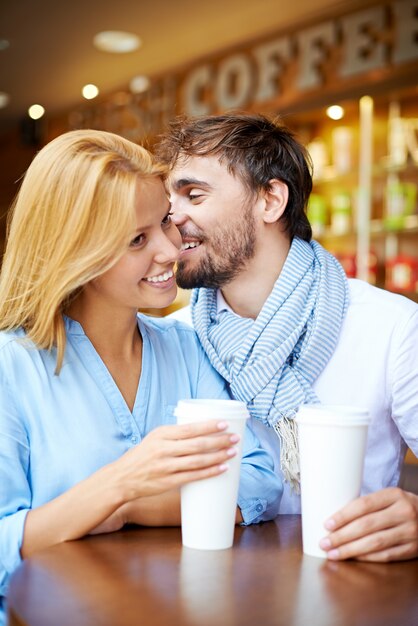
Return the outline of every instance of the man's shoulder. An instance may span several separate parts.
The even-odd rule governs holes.
[[[356,279],[349,279],[350,301],[350,305],[349,309],[357,309],[361,310],[365,313],[369,312],[372,315],[377,314],[385,316],[394,317],[404,316],[409,317],[418,312],[418,304],[406,297],[374,286],[364,281]]]

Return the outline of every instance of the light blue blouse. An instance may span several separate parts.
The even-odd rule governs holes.
[[[222,398],[228,396],[223,380],[211,367],[192,329],[175,320],[154,318],[138,315],[138,324],[143,340],[143,366],[133,412],[129,410],[112,377],[78,322],[65,318],[67,341],[64,363],[59,376],[55,375],[56,353],[37,349],[28,342],[23,331],[0,333],[0,596],[4,595],[9,575],[21,562],[19,551],[22,541],[24,522],[28,511],[54,498],[105,465],[118,458],[158,425],[175,423],[173,411],[178,399],[196,397]],[[245,524],[271,519],[276,514],[282,491],[282,484],[274,473],[272,460],[268,453],[260,448],[258,440],[248,426],[243,446],[243,458],[238,502]]]

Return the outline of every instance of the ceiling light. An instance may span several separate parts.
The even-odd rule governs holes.
[[[138,75],[131,79],[129,86],[132,93],[138,94],[147,91],[150,85],[150,81],[148,77],[143,75]]]
[[[10,43],[8,40],[0,38],[0,51],[7,49],[9,47]]]
[[[86,84],[82,89],[82,94],[84,98],[89,99],[87,100],[93,99],[99,94],[99,90],[97,86],[93,84]]]
[[[38,104],[33,104],[35,105],[30,106],[28,110],[28,113],[30,118],[35,120],[39,119],[44,115],[45,111],[44,107]]]
[[[8,104],[10,100],[10,95],[4,92],[0,92],[0,109],[3,108],[5,108]]]
[[[140,38],[135,34],[122,31],[102,31],[94,36],[93,43],[95,47],[102,51],[116,53],[128,53],[137,50],[141,44]]]
[[[339,105],[332,105],[326,109],[326,113],[328,117],[334,120],[339,120],[343,118],[345,113],[343,108]]]

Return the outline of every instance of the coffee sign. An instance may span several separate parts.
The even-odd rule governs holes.
[[[70,114],[69,122],[70,128],[103,128],[140,142],[161,132],[171,118],[180,113],[194,116],[221,112],[229,109],[240,108],[251,110],[290,112],[301,106],[307,108],[317,105],[319,100],[330,101],[344,94],[352,97],[372,91],[373,85],[384,85],[401,77],[404,84],[417,84],[418,64],[418,0],[402,0],[378,4],[306,27],[289,34],[283,34],[250,46],[244,44],[230,54],[210,58],[204,63],[182,72],[174,72],[151,80],[149,89],[143,93],[118,92],[100,101],[81,107]]]
[[[418,0],[404,0],[385,6],[379,5],[307,28],[293,34],[280,37],[255,46],[247,52],[242,52],[226,57],[217,65],[209,63],[197,67],[185,77],[182,88],[182,108],[188,115],[202,115],[217,111],[264,103],[282,96],[291,89],[302,97],[310,90],[317,90],[329,84],[341,83],[355,77],[391,66],[395,67],[418,59]],[[294,67],[292,84],[282,79],[289,64]]]

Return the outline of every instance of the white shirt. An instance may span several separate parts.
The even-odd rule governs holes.
[[[350,405],[368,409],[371,419],[369,430],[363,479],[362,493],[369,493],[398,483],[407,444],[418,457],[418,305],[405,297],[382,290],[356,279],[349,279],[350,303],[341,330],[339,340],[333,355],[313,386],[315,392],[323,404]],[[262,444],[273,456],[276,471],[281,475],[279,441],[275,431],[252,418],[252,428]],[[291,491],[286,482],[278,513],[300,513],[300,497]],[[173,317],[192,324],[189,306],[174,313]],[[218,291],[218,312],[228,306]]]

